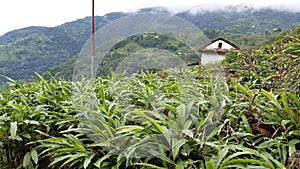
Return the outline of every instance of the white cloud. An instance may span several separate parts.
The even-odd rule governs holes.
[[[0,7],[0,35],[11,30],[31,26],[54,26],[59,25],[65,22],[71,21],[91,15],[91,0],[2,0]],[[254,0],[225,0],[221,2],[218,0],[95,0],[95,11],[96,15],[103,15],[110,12],[125,11],[133,11],[140,8],[158,6],[167,6],[174,11],[180,11],[199,5],[209,9],[219,8],[220,5],[229,4],[250,4],[255,7],[272,7],[283,10],[291,9],[295,11],[300,11],[300,2],[297,0],[274,0],[270,1]],[[210,4],[205,6],[206,2]]]

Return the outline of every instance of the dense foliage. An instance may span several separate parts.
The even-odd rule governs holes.
[[[229,168],[287,168],[294,169],[300,167],[300,109],[299,78],[299,54],[300,49],[299,28],[295,28],[292,33],[279,39],[272,45],[240,53],[228,53],[222,64],[209,67],[198,66],[181,69],[169,69],[156,72],[140,73],[128,77],[121,75],[111,75],[106,78],[101,78],[72,82],[51,77],[48,81],[36,73],[37,79],[33,82],[23,83],[7,78],[9,82],[2,90],[0,96],[0,157],[0,167],[5,168],[106,168],[171,168],[204,168],[208,169]],[[143,152],[143,156],[138,156],[138,152]]]
[[[299,50],[300,36],[299,37],[300,30],[300,26],[296,27],[288,34],[278,38],[273,44],[249,51],[244,52],[240,54],[234,53],[229,54],[230,57],[227,57],[224,62],[227,68],[230,77],[235,80],[242,83],[250,86],[254,86],[257,88],[261,88],[269,91],[273,91],[277,92],[282,91],[289,91],[295,93],[299,95],[300,84],[299,75],[300,69],[299,65],[300,61],[299,54],[300,54]]]
[[[90,36],[91,35],[90,24],[91,17],[86,17],[88,18],[81,19],[58,26],[49,28],[47,27],[30,27],[12,31],[0,37],[0,74],[11,77],[18,80],[25,80],[30,81],[34,75],[34,71],[42,74],[46,73],[48,70],[56,66],[69,60],[79,53],[83,45]],[[108,19],[104,19],[100,17],[96,17],[97,27],[101,27],[109,21]]]
[[[74,59],[77,56],[85,42],[87,41],[91,34],[90,28],[91,24],[91,17],[81,19],[58,26],[50,28],[46,27],[30,27],[18,30],[11,31],[0,37],[0,74],[5,75],[20,80],[31,80],[35,72],[43,74],[55,67],[64,63],[70,59]],[[299,24],[299,13],[284,11],[279,11],[268,9],[255,10],[246,6],[240,6],[236,8],[228,8],[221,10],[210,11],[204,10],[197,13],[183,12],[175,15],[189,21],[208,34],[208,38],[214,38],[209,35],[217,35],[217,32],[211,33],[205,29],[211,29],[214,31],[223,31],[227,36],[219,35],[231,39],[244,49],[248,49],[256,45],[260,45],[270,34],[279,30],[287,30]],[[96,31],[100,28],[111,21],[129,14],[125,13],[116,12],[101,16],[96,17]],[[142,9],[140,12],[168,12],[165,10],[160,10],[156,8]],[[56,70],[71,68],[73,62],[69,61],[68,64],[62,66],[52,72],[58,73]],[[248,8],[241,10],[238,8]]]

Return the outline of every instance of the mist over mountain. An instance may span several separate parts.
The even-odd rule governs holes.
[[[229,33],[248,34],[262,34],[266,31],[271,31],[277,28],[286,29],[290,29],[298,24],[299,24],[300,18],[299,19],[300,13],[293,13],[285,11],[276,11],[272,9],[268,9],[254,10],[249,9],[241,12],[232,10],[230,11],[210,11],[193,14],[189,12],[184,12],[176,14],[176,15],[185,19],[193,23],[202,30],[206,28],[210,28],[224,31]]]
[[[247,3],[229,4],[225,4],[221,2],[219,3],[211,2],[213,3],[206,3],[191,7],[187,9],[179,7],[175,8],[169,8],[167,9],[173,13],[189,12],[193,14],[203,13],[211,11],[233,12],[239,12],[252,11],[252,12],[261,10],[265,9],[269,9],[278,11],[293,12],[295,13],[300,12],[299,3],[300,2],[288,3],[283,3],[285,2],[277,3],[275,2],[271,4],[267,2],[265,3],[263,2],[255,4],[253,3]]]
[[[76,58],[82,47],[90,37],[91,33],[91,16],[74,21],[68,22],[59,26],[53,27],[36,27],[34,26],[12,31],[0,36],[0,74],[19,80],[30,80],[35,72],[43,74],[55,67],[63,64],[69,60]],[[292,11],[278,10],[271,8],[256,8],[244,5],[245,6],[229,6],[225,8],[215,6],[214,9],[207,7],[196,7],[187,11],[183,11],[174,14],[189,21],[202,30],[213,32],[208,37],[213,39],[215,33],[220,31],[226,34],[268,35],[279,30],[288,30],[294,27],[300,23],[300,13]],[[119,18],[130,14],[131,13],[115,12],[100,16],[95,17],[96,25],[96,30],[98,30],[106,24]],[[158,7],[156,8],[147,8],[141,9],[137,12],[158,12],[173,13],[165,8]]]

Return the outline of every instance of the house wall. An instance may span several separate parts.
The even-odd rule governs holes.
[[[216,62],[224,59],[225,57],[225,56],[220,54],[214,53],[202,53],[201,59],[201,63],[204,65],[211,63],[215,63]]]
[[[207,46],[206,49],[213,49],[218,48],[219,43],[222,43],[222,45],[221,49],[235,49],[233,46],[222,40],[219,40]]]

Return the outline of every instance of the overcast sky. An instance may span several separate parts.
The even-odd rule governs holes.
[[[12,30],[32,26],[48,26],[50,27],[59,25],[63,23],[86,17],[87,16],[91,16],[91,4],[92,0],[1,0],[0,5],[0,35]],[[142,7],[165,6],[169,7],[174,10],[188,9],[189,7],[201,5],[208,3],[212,6],[215,4],[221,5],[220,4],[220,0],[95,0],[95,14],[101,16],[109,12],[128,11],[133,11]],[[223,0],[221,4],[249,4],[255,7],[268,6],[286,10],[289,9],[300,11],[300,0],[274,0],[270,1],[258,0]]]

